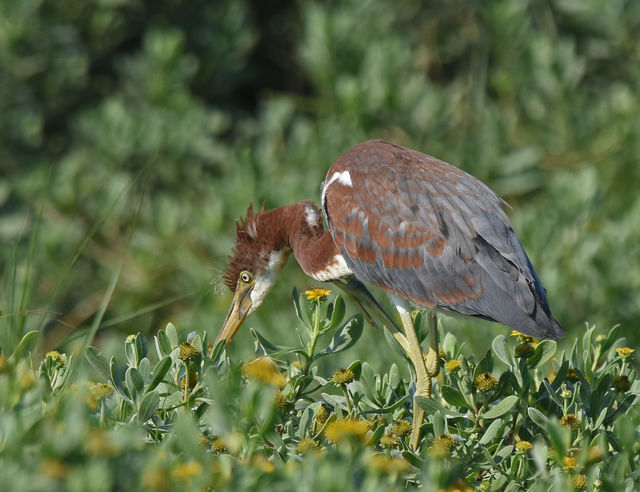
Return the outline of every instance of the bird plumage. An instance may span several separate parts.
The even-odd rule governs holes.
[[[252,279],[246,288],[261,294],[248,297],[254,304],[243,307],[242,316],[256,309],[292,251],[304,272],[317,280],[329,281],[353,274],[361,280],[410,299],[420,305],[500,322],[525,334],[541,338],[559,338],[563,334],[560,325],[551,316],[545,290],[502,208],[503,202],[491,189],[464,171],[423,153],[378,140],[372,140],[357,145],[343,154],[330,168],[322,190],[322,208],[329,231],[323,229],[320,210],[312,202],[306,201],[255,214],[250,206],[246,219],[238,223],[236,244],[225,273],[226,284],[235,292],[240,272],[249,272]]]
[[[557,338],[563,335],[561,327],[551,316],[545,292],[533,267],[501,206],[503,202],[497,195],[479,180],[457,168],[425,154],[378,140],[359,143],[340,157],[329,170],[323,193],[323,210],[335,244],[352,272],[361,280],[411,299],[419,304],[500,322],[528,335],[543,338]],[[331,181],[332,176],[349,176],[349,183],[338,179]]]

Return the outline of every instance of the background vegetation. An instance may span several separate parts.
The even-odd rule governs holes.
[[[122,337],[133,332],[151,335],[171,321],[184,331],[215,338],[230,301],[220,276],[234,239],[234,223],[251,202],[271,208],[303,199],[319,200],[319,186],[330,164],[347,148],[367,138],[382,138],[438,156],[485,181],[512,205],[511,219],[548,291],[552,310],[568,334],[561,345],[569,351],[588,323],[606,331],[616,323],[632,348],[639,343],[640,295],[640,76],[640,2],[617,0],[492,0],[481,2],[403,0],[287,1],[231,0],[65,0],[0,0],[0,349],[14,375],[0,384],[9,409],[19,413],[36,401],[47,409],[47,391],[19,379],[32,350],[35,356],[31,373],[42,376],[38,361],[53,348],[75,356],[80,379],[94,377],[79,350],[93,342],[105,354],[125,358]],[[231,347],[231,360],[248,360],[255,348],[249,326],[259,330],[275,343],[289,346],[295,321],[290,298],[291,287],[312,285],[292,261],[271,295]],[[367,326],[359,343],[318,366],[328,371],[362,358],[382,375],[396,362],[402,376],[408,376],[406,364]],[[445,318],[444,328],[465,342],[465,355],[486,353],[488,338],[507,331],[496,324]],[[57,405],[62,420],[75,418],[64,402],[73,398],[64,380]],[[23,433],[7,439],[18,449],[32,438],[27,423]],[[50,434],[41,444],[50,451],[56,438]],[[521,398],[521,410],[534,403],[529,394]],[[9,412],[2,429],[16,426]],[[136,439],[121,445],[137,449]],[[620,424],[627,434],[633,423]]]
[[[582,332],[586,321],[607,327],[620,322],[623,332],[637,342],[636,327],[640,312],[640,168],[636,162],[640,151],[640,4],[626,1],[525,0],[424,2],[419,1],[265,2],[243,0],[193,1],[87,1],[1,0],[0,5],[0,232],[3,275],[2,304],[14,343],[24,325],[46,327],[48,349],[57,346],[69,333],[90,324],[114,271],[122,270],[100,331],[153,332],[170,320],[217,331],[230,300],[219,278],[234,238],[234,223],[250,202],[275,207],[302,199],[319,199],[319,186],[330,164],[347,148],[367,138],[383,138],[436,155],[482,178],[512,205],[511,218],[548,291],[553,311],[571,337]],[[268,305],[253,318],[253,325],[277,334],[292,286],[310,284],[292,263]],[[463,330],[473,345],[498,328],[490,324],[450,321],[451,328]],[[24,288],[24,297],[12,295],[14,287]],[[24,309],[43,311],[23,316]]]

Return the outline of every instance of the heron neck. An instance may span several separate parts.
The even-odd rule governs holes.
[[[277,214],[278,218],[275,222],[275,232],[280,234],[284,243],[293,250],[296,260],[307,275],[317,278],[316,273],[323,270],[335,261],[335,257],[339,254],[329,231],[325,231],[322,222],[322,216],[316,205],[309,201],[304,201],[274,210],[271,212]]]

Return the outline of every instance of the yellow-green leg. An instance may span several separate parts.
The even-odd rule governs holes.
[[[429,340],[429,348],[427,354],[423,354],[411,315],[405,300],[392,295],[392,300],[400,316],[408,347],[406,351],[414,367],[416,375],[416,395],[431,398],[432,383],[431,378],[437,376],[439,372],[439,366],[437,330],[437,314],[431,310],[428,314]],[[418,448],[420,439],[420,429],[425,417],[425,411],[419,407],[414,398],[412,432],[410,438],[410,447],[415,450]]]

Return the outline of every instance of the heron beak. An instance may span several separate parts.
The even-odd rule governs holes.
[[[225,339],[227,347],[245,319],[252,306],[252,302],[250,294],[253,289],[254,283],[246,286],[242,289],[237,289],[234,296],[232,303],[224,323],[216,340],[215,345],[221,340]]]

